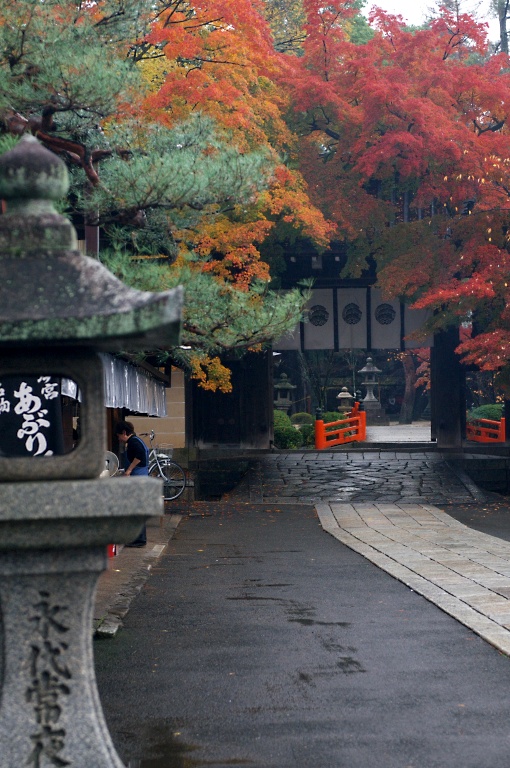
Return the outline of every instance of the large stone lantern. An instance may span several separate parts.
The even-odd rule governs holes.
[[[286,374],[282,373],[277,381],[273,385],[275,397],[274,402],[274,406],[275,410],[279,410],[288,413],[293,404],[293,392],[297,387],[293,385]]]
[[[367,416],[367,424],[372,425],[388,425],[389,421],[387,416],[380,403],[374,393],[374,389],[377,383],[377,376],[382,372],[373,362],[372,358],[368,356],[365,366],[357,372],[365,375],[362,383],[366,389],[366,394],[362,401],[363,408],[366,412]]]
[[[67,173],[63,162],[28,135],[14,149],[0,156],[0,199],[6,200],[6,213],[0,216],[0,765],[6,768],[68,766],[75,768],[122,768],[102,716],[94,676],[92,650],[92,611],[97,578],[107,565],[106,546],[110,542],[132,541],[147,518],[162,513],[161,484],[151,478],[98,479],[105,462],[105,418],[102,368],[98,352],[172,345],[178,342],[181,299],[180,290],[156,294],[129,289],[99,263],[78,253],[75,231],[69,221],[55,212],[52,201],[66,195]],[[52,382],[71,378],[79,387],[81,402],[81,437],[77,446],[66,455],[48,449],[47,432],[50,426],[50,401],[59,395]],[[6,438],[1,419],[8,416],[20,419],[18,431]],[[37,392],[31,384],[35,380],[41,384]]]
[[[374,389],[377,383],[377,377],[382,371],[374,365],[372,358],[368,357],[365,366],[357,372],[365,375],[362,383],[366,389],[366,394],[363,403],[366,410],[380,408],[380,405],[374,393]]]

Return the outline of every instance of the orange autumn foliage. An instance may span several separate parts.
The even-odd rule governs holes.
[[[260,258],[258,247],[278,219],[291,223],[296,229],[322,246],[327,245],[333,227],[311,202],[307,184],[300,172],[281,161],[281,157],[296,158],[298,140],[284,119],[291,103],[289,92],[283,84],[291,72],[287,58],[274,50],[269,26],[262,16],[259,3],[248,0],[213,0],[207,4],[193,3],[193,16],[171,8],[153,24],[147,40],[151,47],[148,56],[139,63],[151,86],[142,108],[168,128],[198,111],[214,119],[229,138],[242,152],[257,149],[267,151],[273,159],[274,173],[268,189],[256,195],[248,211],[228,210],[216,212],[211,222],[180,238],[181,242],[194,249],[202,258],[201,269],[236,283],[241,290],[247,290],[254,279],[269,281],[269,268]]]

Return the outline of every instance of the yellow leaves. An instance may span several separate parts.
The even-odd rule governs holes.
[[[151,59],[146,59],[139,62],[138,66],[142,73],[143,78],[149,86],[151,91],[156,91],[164,84],[166,76],[170,68],[176,66],[164,58],[155,58]]]
[[[269,267],[261,260],[256,244],[262,242],[275,224],[265,219],[244,222],[234,221],[225,216],[218,216],[212,223],[206,226],[191,239],[192,248],[205,260],[201,267],[201,271],[211,273],[237,285],[241,290],[248,290],[253,280],[258,279],[265,281],[269,281]]]
[[[265,200],[272,215],[282,215],[284,220],[303,230],[304,234],[320,245],[328,245],[335,228],[333,224],[325,219],[321,211],[312,204],[308,194],[306,182],[301,174],[284,166],[278,166],[275,171],[274,178],[270,188],[265,195]]]
[[[232,391],[231,376],[231,371],[221,363],[219,357],[211,357],[197,353],[191,356],[190,362],[192,370],[191,377],[199,382],[199,386],[207,391],[228,393]]]

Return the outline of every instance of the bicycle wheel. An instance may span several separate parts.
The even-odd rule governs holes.
[[[172,460],[160,460],[159,464],[161,472],[156,462],[149,469],[149,474],[153,477],[160,477],[164,480],[163,489],[164,500],[169,501],[177,499],[183,493],[186,483],[185,473],[181,466]]]

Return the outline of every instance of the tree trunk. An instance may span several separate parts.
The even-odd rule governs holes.
[[[502,53],[509,54],[508,38],[507,23],[508,4],[508,0],[498,0],[497,6],[500,32],[500,49]]]
[[[415,385],[416,383],[416,367],[412,353],[408,352],[402,357],[402,361],[405,377],[405,390],[400,412],[399,420],[399,424],[411,424],[413,415],[416,391]]]

